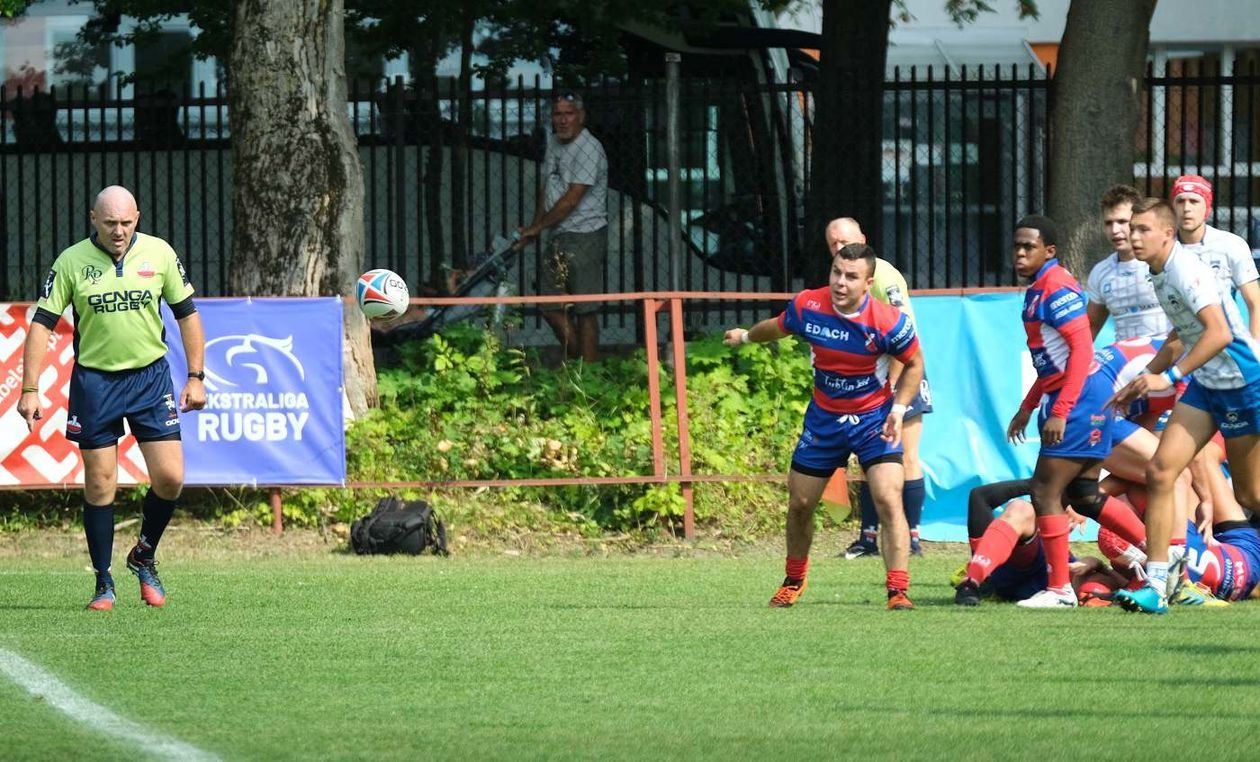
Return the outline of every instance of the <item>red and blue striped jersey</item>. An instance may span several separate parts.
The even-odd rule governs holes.
[[[1163,345],[1163,339],[1139,336],[1121,340],[1095,351],[1089,371],[1090,376],[1097,374],[1107,379],[1112,392],[1117,392],[1143,373]],[[1174,386],[1165,391],[1148,393],[1147,398],[1135,400],[1124,414],[1132,420],[1148,412],[1163,412],[1171,410],[1176,400],[1178,387]]]
[[[814,401],[823,410],[842,414],[866,412],[882,405],[892,397],[887,375],[890,356],[905,363],[917,353],[919,344],[913,323],[897,308],[866,296],[856,314],[843,315],[835,311],[828,286],[802,292],[795,297],[778,319],[780,330],[800,337],[811,345],[811,360],[814,370]]]
[[[1037,273],[1032,284],[1026,292],[1022,317],[1027,337],[1027,343],[1038,378],[1025,399],[1023,409],[1032,410],[1042,395],[1051,391],[1062,390],[1049,414],[1065,419],[1075,404],[1087,378],[1093,350],[1090,328],[1081,286],[1070,273],[1053,258],[1048,260]]]

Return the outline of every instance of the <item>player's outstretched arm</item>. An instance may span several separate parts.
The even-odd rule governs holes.
[[[33,429],[34,421],[40,418],[40,400],[38,392],[38,383],[52,331],[41,323],[32,321],[29,327],[23,350],[22,391],[17,408],[19,413],[25,421],[29,431]]]
[[[756,342],[760,343],[765,342],[775,341],[790,335],[781,329],[777,318],[769,318],[757,323],[749,329],[739,328],[732,328],[725,332],[723,342],[728,346],[734,347],[744,343]]]
[[[194,312],[178,320],[181,336],[189,371],[204,371],[204,349],[205,343],[204,330],[199,313]],[[180,412],[203,409],[207,400],[204,384],[201,379],[189,377],[180,395]]]

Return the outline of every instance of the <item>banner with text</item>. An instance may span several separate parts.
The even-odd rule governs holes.
[[[343,420],[342,301],[333,297],[319,298],[217,299],[198,302],[206,329],[205,382],[208,400],[205,409],[182,415],[188,484],[342,484],[346,475]],[[165,313],[172,371],[178,390],[186,378],[186,363],[173,316]]]
[[[180,415],[188,485],[343,484],[346,476],[343,427],[342,302],[336,298],[280,298],[274,299],[208,299],[197,302],[206,334],[206,409]],[[30,433],[15,408],[20,395],[22,348],[34,306],[29,304],[0,304],[0,485],[82,484],[83,470],[78,448],[64,437],[70,375],[73,365],[73,325],[69,314],[57,325],[40,379],[42,418]],[[119,443],[119,483],[134,484],[148,479],[138,445],[129,432]],[[177,396],[186,381],[187,366],[177,323],[164,307],[171,373]]]

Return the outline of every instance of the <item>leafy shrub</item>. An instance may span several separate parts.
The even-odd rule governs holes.
[[[377,369],[381,406],[350,426],[346,438],[349,479],[368,481],[400,481],[649,475],[653,472],[650,407],[645,351],[588,365],[577,363],[545,369],[534,352],[503,346],[496,335],[458,325],[440,336],[403,346],[398,367]],[[804,346],[790,337],[772,345],[751,344],[730,350],[715,336],[690,341],[687,348],[687,389],[692,471],[697,474],[784,474],[812,388],[812,373]],[[685,502],[679,484],[630,485],[419,491],[450,518],[452,524],[491,536],[519,530],[563,530],[587,537],[606,532],[679,531]],[[706,531],[736,538],[781,531],[786,494],[783,481],[700,483],[693,488],[697,524]],[[367,511],[384,490],[305,489],[285,491],[285,522],[299,527],[348,523]],[[184,499],[185,510],[229,527],[271,521],[265,493],[258,490],[196,490]],[[678,439],[673,379],[668,369],[660,370],[666,470],[678,474]],[[63,521],[73,507],[63,505],[44,518]]]

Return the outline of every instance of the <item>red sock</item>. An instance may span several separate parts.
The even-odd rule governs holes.
[[[794,579],[804,579],[807,572],[809,561],[808,556],[801,558],[786,557],[786,577]]]
[[[1145,527],[1142,521],[1133,510],[1117,499],[1108,496],[1098,518],[1098,523],[1134,545],[1143,546],[1146,538]]]
[[[1062,589],[1070,586],[1070,576],[1068,567],[1069,551],[1068,532],[1070,527],[1066,513],[1046,516],[1038,516],[1036,520],[1041,537],[1047,560],[1049,575],[1049,587]]]
[[[1106,558],[1113,561],[1120,556],[1133,545],[1106,528],[1102,527],[1099,531],[1097,541],[1098,546]]]
[[[909,582],[909,575],[908,570],[888,570],[886,574],[886,586],[889,591],[904,592],[908,590]]]
[[[1019,539],[1018,533],[1009,522],[1001,520],[995,520],[990,524],[976,544],[975,550],[967,567],[967,576],[977,584],[982,584],[994,570],[1008,560]]]

